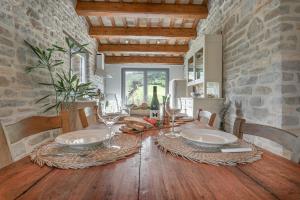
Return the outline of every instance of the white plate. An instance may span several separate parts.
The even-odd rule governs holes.
[[[95,145],[100,143],[108,139],[108,134],[109,134],[107,129],[92,129],[88,130],[83,130],[75,131],[60,135],[59,136],[55,138],[55,141],[60,144],[66,145],[77,148],[83,147],[91,145]]]
[[[231,134],[222,131],[209,129],[183,129],[181,135],[182,137],[194,143],[202,146],[213,147],[217,147],[236,142],[238,138],[235,136]]]

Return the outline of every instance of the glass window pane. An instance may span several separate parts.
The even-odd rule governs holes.
[[[162,103],[162,96],[165,96],[166,94],[166,87],[167,75],[166,71],[158,70],[156,71],[152,70],[150,71],[151,70],[147,71],[147,101],[150,105],[152,99],[153,93],[153,86],[157,86],[157,93],[159,102]]]
[[[125,99],[127,99],[127,104],[134,104],[139,105],[144,102],[144,72],[142,71],[125,71]]]

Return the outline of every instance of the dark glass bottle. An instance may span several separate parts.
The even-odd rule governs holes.
[[[159,114],[159,103],[157,95],[157,86],[153,86],[153,95],[150,108],[150,118],[152,118],[159,119],[160,115]]]

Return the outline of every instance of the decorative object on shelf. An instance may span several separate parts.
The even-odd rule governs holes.
[[[202,94],[198,93],[191,92],[191,96],[194,98],[197,98],[202,96],[200,95]]]
[[[224,149],[228,148],[236,148],[242,146],[243,148],[247,147],[252,149],[252,151],[243,152],[227,153],[223,153],[221,148],[212,148],[202,147],[196,146],[187,142],[184,138],[180,137],[176,138],[171,138],[162,134],[157,138],[157,144],[160,149],[165,152],[169,152],[175,156],[180,156],[186,159],[196,162],[209,164],[216,165],[226,165],[233,166],[237,164],[242,164],[251,163],[261,159],[262,151],[255,147],[255,145],[249,144],[241,140],[236,143],[234,147],[230,145],[226,146],[223,146]]]
[[[229,100],[227,101],[225,101],[221,110],[219,113],[220,121],[220,130],[225,131],[225,120],[227,119],[225,119],[231,105],[231,101]]]
[[[88,149],[81,150],[69,148],[68,146],[62,145],[55,142],[51,142],[47,144],[41,146],[37,148],[32,152],[30,156],[32,161],[40,166],[46,165],[50,167],[54,167],[64,169],[78,169],[89,168],[87,167],[102,165],[114,162],[118,160],[126,158],[128,156],[138,152],[140,145],[140,141],[137,137],[125,134],[121,134],[114,137],[111,141],[112,145],[118,146],[121,148],[117,149],[106,148],[105,141],[102,146],[101,144]]]
[[[26,68],[26,72],[30,73],[31,72],[38,69],[48,71],[50,82],[39,82],[38,84],[46,86],[52,87],[55,97],[55,102],[51,104],[51,98],[54,94],[52,93],[47,94],[35,102],[37,104],[49,99],[42,107],[45,112],[55,108],[58,113],[60,106],[63,106],[63,109],[68,109],[72,102],[74,102],[78,99],[85,97],[93,97],[97,94],[94,92],[95,88],[91,87],[92,83],[90,82],[84,83],[80,83],[80,78],[75,74],[73,74],[71,60],[73,56],[83,52],[84,48],[89,44],[78,45],[71,39],[67,37],[65,40],[68,47],[67,49],[53,44],[51,48],[42,49],[36,46],[31,45],[29,42],[25,41],[25,42],[32,50],[39,60],[36,65],[30,66]],[[64,61],[60,59],[57,59],[52,55],[57,52],[67,54],[69,59],[69,66],[67,74],[64,70],[55,73],[54,75],[54,71],[57,71],[56,68],[64,64]]]
[[[201,94],[197,92],[196,86],[192,86],[192,90],[191,95],[192,97],[197,98],[201,96]]]

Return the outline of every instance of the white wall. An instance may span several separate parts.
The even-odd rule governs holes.
[[[124,68],[168,68],[169,70],[169,80],[171,80],[175,78],[178,79],[184,78],[183,67],[183,65],[169,65],[149,64],[107,64],[106,63],[105,68],[106,73],[112,75],[112,79],[105,79],[105,92],[108,93],[116,93],[117,95],[118,100],[121,100],[121,69]]]

